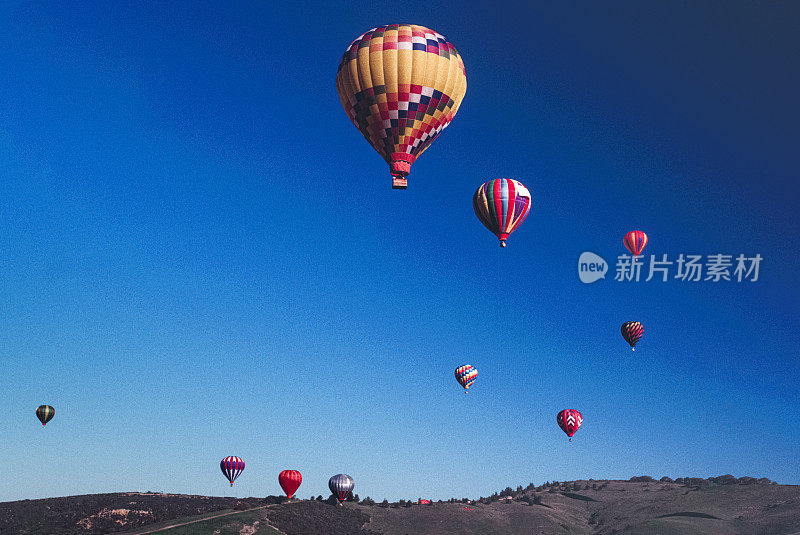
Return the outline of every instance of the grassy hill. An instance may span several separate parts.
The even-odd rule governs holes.
[[[644,476],[627,481],[589,480],[550,483],[536,487],[510,489],[466,503],[454,500],[423,505],[406,502],[376,504],[348,503],[341,507],[318,501],[283,503],[276,497],[243,500],[195,496],[133,493],[96,495],[2,503],[0,507],[0,533],[12,535],[74,535],[107,533],[183,535],[352,535],[462,535],[582,534],[667,535],[719,534],[732,535],[792,535],[800,533],[800,486],[770,484],[769,480],[724,476],[705,480],[693,478],[656,481]]]
[[[800,532],[800,487],[772,485],[726,485],[712,482],[699,485],[664,482],[593,481],[577,481],[512,494],[510,498],[485,503],[459,504],[437,504],[407,508],[368,508],[372,513],[368,528],[387,535],[421,534],[425,533],[477,535],[512,534],[615,534],[636,535],[640,534],[679,535],[706,534],[745,535],[792,534]]]

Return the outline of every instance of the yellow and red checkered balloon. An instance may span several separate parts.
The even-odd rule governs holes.
[[[455,47],[439,34],[423,26],[404,24],[393,24],[372,29],[356,39],[344,53],[338,69],[336,84],[342,105],[349,118],[380,155],[389,163],[395,189],[405,189],[410,166],[452,120],[458,110],[466,91],[466,78],[463,62]]]

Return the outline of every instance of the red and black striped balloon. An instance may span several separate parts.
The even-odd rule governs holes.
[[[635,350],[635,346],[642,337],[643,335],[643,325],[637,321],[627,321],[621,327],[621,333],[623,337],[629,344],[633,350]]]

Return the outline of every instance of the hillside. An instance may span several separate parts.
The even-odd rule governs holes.
[[[800,532],[800,486],[723,484],[693,479],[689,484],[669,482],[595,481],[572,482],[515,493],[508,499],[499,499],[490,503],[454,504],[445,503],[407,508],[365,508],[371,512],[371,521],[366,527],[386,535],[421,534],[425,533],[477,535],[510,534],[614,534],[637,535],[641,534],[678,535],[707,534],[743,535],[792,534]]]
[[[341,507],[318,501],[302,501],[280,505],[275,497],[243,500],[197,496],[131,493],[82,496],[0,503],[0,533],[11,535],[69,535],[106,533],[186,535],[212,534],[221,535],[403,535],[442,534],[485,535],[560,534],[689,535],[696,534],[787,535],[800,533],[800,486],[768,484],[768,480],[724,477],[705,480],[693,478],[657,481],[644,477],[628,481],[586,480],[507,489],[490,497],[464,503],[455,501],[419,505],[408,502],[375,504],[348,503]]]
[[[278,498],[253,498],[243,499],[174,494],[132,492],[128,493],[98,494],[0,503],[0,534],[51,535],[112,533],[180,518],[207,514],[226,510],[249,509],[279,502]]]

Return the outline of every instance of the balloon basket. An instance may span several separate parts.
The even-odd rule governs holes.
[[[400,176],[393,176],[392,181],[392,189],[399,189],[403,190],[407,189],[407,178]]]

